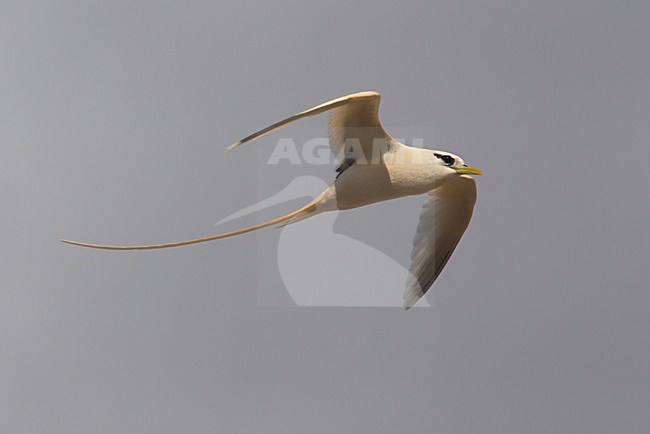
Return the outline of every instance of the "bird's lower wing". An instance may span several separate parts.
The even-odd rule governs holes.
[[[435,281],[446,264],[467,227],[470,221],[476,199],[476,186],[474,180],[468,176],[461,176],[445,183],[429,192],[420,214],[420,218],[413,244],[411,259],[412,261],[404,295],[404,307],[409,310],[427,291]]]

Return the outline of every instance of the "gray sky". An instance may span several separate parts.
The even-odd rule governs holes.
[[[229,2],[3,2],[0,6],[0,192],[3,202],[0,295],[0,432],[31,432],[233,432],[629,433],[647,433],[650,425],[649,213],[650,107],[650,7],[646,1],[502,1],[384,2]],[[271,229],[238,238],[173,250],[129,253],[86,250],[56,243],[57,238],[116,243],[142,243],[178,240],[217,232],[214,222],[284,188],[295,176],[313,174],[332,180],[331,167],[265,166],[272,139],[224,155],[224,146],[272,122],[331,98],[370,88],[383,93],[381,117],[387,127],[434,129],[436,148],[452,151],[483,170],[474,220],[436,285],[434,309],[264,307],[268,304],[290,305],[276,261],[280,230]],[[352,235],[402,261],[407,260],[422,198],[407,198],[338,215],[334,227],[337,234]],[[325,134],[325,117],[303,124]],[[305,238],[302,255],[308,261],[310,240]]]

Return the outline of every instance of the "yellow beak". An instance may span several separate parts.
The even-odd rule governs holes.
[[[478,175],[483,175],[483,172],[479,169],[475,167],[474,167],[466,165],[460,167],[454,168],[459,174]]]

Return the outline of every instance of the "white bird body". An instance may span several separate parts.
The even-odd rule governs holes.
[[[415,237],[409,276],[404,294],[404,306],[408,309],[418,301],[434,282],[451,255],[469,223],[476,198],[476,185],[470,174],[482,174],[480,170],[467,165],[460,157],[446,152],[410,147],[398,142],[382,128],[378,115],[380,96],[377,92],[361,92],[330,101],[276,123],[231,145],[228,150],[270,133],[294,121],[329,111],[330,115],[329,130],[330,146],[340,163],[335,181],[322,193],[303,207],[291,213],[263,223],[235,231],[192,240],[162,244],[135,246],[118,246],[91,244],[62,240],[67,243],[88,247],[115,250],[142,250],[180,246],[234,236],[273,225],[286,225],[327,211],[351,209],[400,197],[428,193]]]
[[[343,172],[335,181],[333,185],[336,193],[337,209],[344,210],[405,196],[423,194],[435,188],[442,179],[430,150],[409,147],[394,141],[391,148],[383,154],[382,164],[355,164]],[[404,162],[418,161],[414,164]]]

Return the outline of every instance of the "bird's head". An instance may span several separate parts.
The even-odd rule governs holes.
[[[448,174],[473,175],[483,175],[482,171],[478,168],[467,165],[461,157],[447,152],[440,151],[436,151],[433,155],[435,161],[440,167],[444,171],[448,172]]]

